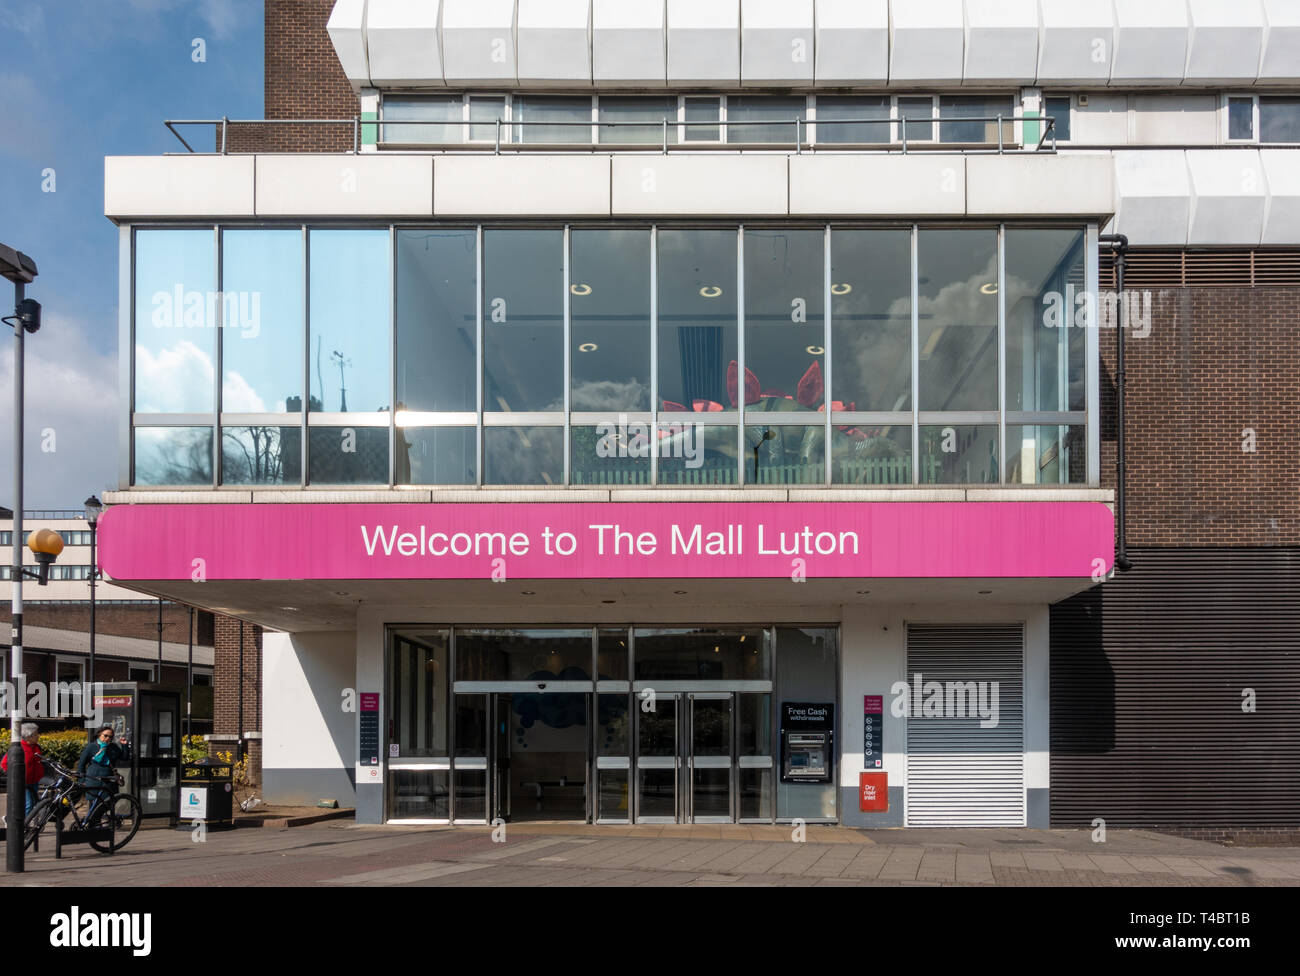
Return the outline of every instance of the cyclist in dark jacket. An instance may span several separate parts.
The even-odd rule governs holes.
[[[113,768],[115,762],[128,756],[127,746],[125,742],[120,745],[115,742],[115,734],[112,727],[106,725],[99,728],[94,737],[89,740],[78,761],[77,775],[86,777],[84,785],[92,805],[104,796],[109,796],[117,792],[117,776]]]

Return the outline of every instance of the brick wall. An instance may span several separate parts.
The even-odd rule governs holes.
[[[156,604],[98,604],[96,610],[96,634],[157,640],[158,609]],[[24,622],[26,626],[85,632],[89,631],[89,602],[81,604],[57,604],[25,603],[24,608]],[[190,623],[188,608],[165,602],[163,609],[163,640],[186,644]],[[196,644],[212,644],[212,613],[196,610],[194,624],[194,640]],[[11,605],[6,601],[0,607],[0,624],[11,621]]]
[[[359,113],[359,102],[343,72],[325,28],[335,0],[266,0],[264,7],[264,118],[269,119],[351,119]],[[228,150],[234,152],[339,152],[353,149],[352,125],[279,125],[275,126],[231,126],[228,135]]]
[[[1184,287],[1152,291],[1150,334],[1136,339],[1131,329],[1126,340],[1127,539],[1130,545],[1191,546],[1300,545],[1300,287]],[[1105,486],[1115,485],[1115,329],[1101,330],[1102,474]],[[1254,430],[1256,452],[1243,452],[1243,429]]]
[[[261,711],[262,703],[260,673],[261,665],[262,630],[258,626],[225,616],[215,618],[213,732],[220,735],[239,735],[250,732],[260,732],[262,728]],[[261,743],[245,743],[250,761],[250,776],[253,783],[260,783]],[[243,662],[242,677],[240,668],[241,625],[242,629]],[[213,751],[230,749],[230,745],[222,742]],[[243,696],[241,710],[240,696],[241,682]]]

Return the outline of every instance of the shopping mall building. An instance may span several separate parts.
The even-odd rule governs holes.
[[[262,626],[266,800],[355,803],[358,821],[831,822],[854,826],[1117,824],[1294,828],[1298,818],[1300,393],[1300,109],[1300,10],[1286,0],[286,0],[265,8],[267,122],[179,125],[175,154],[106,159],[105,211],[120,229],[120,486],[101,522],[102,566],[116,583]]]

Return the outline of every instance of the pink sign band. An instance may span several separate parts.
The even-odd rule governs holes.
[[[790,502],[600,503],[269,504],[127,505],[110,508],[100,522],[100,566],[118,580],[389,579],[488,579],[498,572],[512,579],[786,578],[800,569],[810,578],[1084,578],[1109,570],[1113,557],[1113,513],[1097,502]]]

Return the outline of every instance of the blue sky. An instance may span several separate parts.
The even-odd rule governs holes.
[[[117,486],[117,229],[103,215],[103,158],[110,155],[152,155],[184,149],[162,125],[167,118],[261,118],[263,90],[263,17],[261,0],[0,0],[0,241],[33,256],[41,273],[27,292],[43,304],[43,329],[27,339],[26,376],[25,508],[79,508],[86,497]],[[12,505],[12,331],[0,329],[0,505]],[[10,312],[13,287],[0,279],[0,305]],[[195,38],[202,38],[205,60],[195,61]]]

